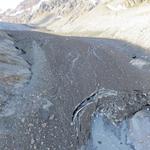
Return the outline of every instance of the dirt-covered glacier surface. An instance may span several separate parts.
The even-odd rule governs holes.
[[[109,141],[112,145],[121,143],[114,134],[110,131],[113,127],[117,134],[124,129],[117,126],[119,122],[122,126],[127,119],[131,124],[122,135],[127,134],[126,132],[130,131],[134,133],[139,126],[142,126],[139,135],[135,134],[129,134],[129,139],[136,150],[143,150],[136,139],[137,135],[141,141],[142,136],[148,136],[146,130],[142,132],[144,126],[149,126],[148,119],[144,117],[148,115],[148,110],[144,110],[150,105],[149,91],[150,87],[149,66],[142,62],[137,61],[142,59],[145,62],[149,63],[149,53],[144,51],[144,49],[123,41],[115,40],[74,37],[66,37],[47,34],[38,32],[24,31],[5,31],[5,33],[1,33],[0,42],[0,85],[1,91],[0,128],[0,149],[9,150],[32,150],[36,149],[41,150],[76,150],[82,147],[86,149],[90,146],[95,146],[90,149],[91,150],[97,145],[96,139],[99,138],[98,145],[105,146]],[[95,125],[92,121],[95,112],[105,117],[97,117]],[[103,128],[103,118],[109,122],[106,132]],[[104,134],[104,137],[95,134],[95,132],[100,132]],[[109,138],[105,135],[112,135],[113,139]],[[148,138],[143,142],[149,142]],[[141,121],[138,121],[139,114]],[[141,112],[144,112],[143,116]]]

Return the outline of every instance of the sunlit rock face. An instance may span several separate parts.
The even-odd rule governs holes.
[[[129,124],[128,139],[128,143],[133,145],[135,150],[146,150],[150,149],[150,109],[148,108],[146,109],[138,112],[129,120]]]
[[[145,2],[149,1],[147,0],[124,0],[124,1],[126,5],[126,6],[131,7],[139,4]]]

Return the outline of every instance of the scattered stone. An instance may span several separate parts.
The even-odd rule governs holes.
[[[49,118],[49,120],[53,120],[55,117],[54,113],[53,116],[52,114]]]
[[[49,110],[50,107],[54,105],[48,100],[46,100],[43,106],[44,111],[45,110]]]
[[[31,139],[31,143],[32,145],[36,142],[35,141],[34,139]]]
[[[43,123],[42,126],[44,129],[47,125],[47,123]]]

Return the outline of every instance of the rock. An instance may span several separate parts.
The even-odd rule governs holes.
[[[124,4],[125,3],[127,7],[131,7],[135,6],[144,2],[147,2],[147,0],[124,0]]]
[[[48,18],[53,20],[53,16],[55,21],[56,20],[61,16],[64,16],[68,14],[68,12],[74,11],[75,14],[76,12],[76,15],[81,11],[86,10],[84,11],[88,11],[95,7],[99,2],[101,0],[73,0],[69,1],[65,0],[24,0],[18,5],[16,9],[13,9],[8,12],[8,11],[3,13],[0,17],[4,22],[5,19],[5,21],[9,19],[9,21],[13,22],[18,23],[18,21],[22,23],[32,22],[33,24],[33,20],[38,20],[41,18],[39,17],[40,15],[43,22],[44,20],[44,19]],[[17,19],[15,18],[19,18],[19,20]],[[78,9],[79,11],[76,11]],[[20,12],[22,13],[17,13]]]
[[[7,36],[5,39],[3,36],[3,40],[0,41],[0,83],[4,85],[5,86],[19,87],[24,85],[29,80],[30,80],[31,73],[30,70],[30,65],[22,58],[24,57],[19,56],[20,52],[20,50],[16,49],[14,44],[13,40],[8,39]]]

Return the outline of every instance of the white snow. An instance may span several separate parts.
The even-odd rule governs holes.
[[[22,2],[24,0],[0,0],[0,9],[4,11],[8,10],[6,9],[11,9],[15,8],[18,4]]]
[[[113,6],[109,4],[108,3],[107,7],[112,10],[115,11],[123,10],[127,8],[126,7],[120,4],[116,5],[118,6]]]
[[[142,59],[135,59],[130,61],[131,64],[139,69],[141,69],[145,66],[146,66],[150,65],[150,62],[147,61]]]
[[[94,5],[98,4],[100,0],[88,0]]]
[[[24,10],[21,10],[17,11],[14,13],[8,15],[10,16],[16,16],[24,12]]]
[[[32,12],[30,13],[33,13],[37,11],[42,3],[44,2],[48,2],[48,0],[41,0],[40,2],[32,7]]]

